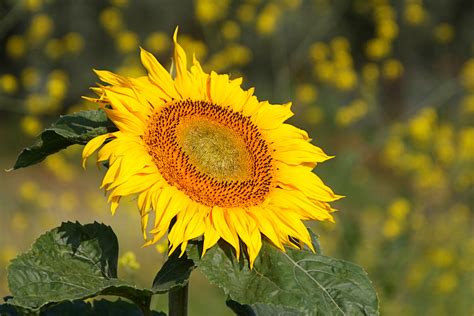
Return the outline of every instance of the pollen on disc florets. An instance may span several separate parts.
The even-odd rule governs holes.
[[[148,150],[160,172],[168,183],[177,187],[188,195],[192,199],[205,205],[227,207],[241,207],[257,205],[263,202],[272,185],[272,160],[267,143],[263,138],[256,125],[252,123],[250,119],[235,111],[204,101],[181,100],[172,102],[155,111],[150,118],[144,137]]]

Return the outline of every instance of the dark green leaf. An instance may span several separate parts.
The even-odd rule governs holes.
[[[78,223],[67,222],[39,237],[29,251],[13,259],[8,269],[8,280],[13,299],[9,303],[25,308],[38,309],[49,304],[69,300],[83,299],[101,294],[123,296],[139,304],[146,304],[152,294],[151,290],[140,289],[125,281],[116,278],[117,270],[118,242],[115,235],[110,227],[97,223],[82,226]]]
[[[244,258],[239,261],[236,260],[228,245],[221,242],[218,246],[211,248],[204,257],[200,258],[201,244],[193,244],[188,249],[188,255],[196,264],[202,273],[206,275],[210,282],[224,289],[231,299],[243,304],[251,305],[252,309],[259,304],[289,307],[307,315],[378,315],[378,300],[374,289],[364,270],[358,266],[349,262],[320,255],[304,250],[287,249],[286,254],[265,242],[252,270],[249,269],[248,259]],[[270,307],[258,306],[265,309]]]
[[[40,316],[61,316],[65,315],[72,316],[129,316],[139,316],[143,315],[140,309],[136,305],[120,299],[113,301],[101,299],[103,300],[94,300],[93,302],[75,301],[67,301],[46,309],[41,312]],[[161,312],[152,311],[151,316],[166,316],[166,314]]]
[[[152,290],[156,293],[162,293],[167,292],[178,287],[181,287],[187,284],[190,275],[195,266],[193,261],[187,258],[186,252],[180,258],[178,252],[174,252],[168,259],[157,274],[153,282]]]
[[[109,132],[113,132],[117,130],[115,126],[107,117],[104,111],[100,110],[93,110],[89,111],[83,111],[68,115],[61,116],[56,122],[40,134],[33,145],[22,150],[18,157],[13,169],[17,169],[29,166],[35,164],[44,160],[47,156],[66,148],[71,145],[76,144],[85,144],[90,140],[95,137]]]

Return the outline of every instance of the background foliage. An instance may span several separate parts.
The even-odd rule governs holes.
[[[187,52],[194,52],[204,65],[204,69],[230,73],[232,77],[244,76],[245,87],[257,86],[257,96],[275,103],[293,100],[295,116],[291,122],[308,130],[316,143],[337,158],[317,167],[316,171],[336,192],[348,196],[338,203],[337,224],[313,224],[326,255],[357,262],[367,270],[379,293],[382,315],[433,315],[467,315],[473,312],[472,294],[474,245],[473,231],[474,137],[474,12],[472,2],[467,0],[402,1],[366,0],[343,1],[311,0],[179,1],[142,1],[2,0],[0,4],[0,121],[1,148],[0,165],[3,170],[12,167],[18,151],[32,142],[34,137],[61,114],[94,107],[80,98],[97,80],[90,68],[108,69],[130,76],[144,75],[144,69],[140,66],[138,47],[143,45],[169,67],[171,51],[171,35],[176,25],[180,25],[180,41]],[[100,175],[92,166],[86,173],[80,167],[80,145],[48,158],[43,163],[29,169],[0,174],[0,296],[7,295],[5,268],[12,257],[27,250],[37,236],[67,220],[100,221],[112,226],[120,239],[119,274],[147,287],[163,260],[164,244],[143,249],[137,209],[133,200],[111,218],[103,195],[98,188]],[[191,286],[191,310],[196,315],[205,315],[210,305],[221,315],[230,314],[223,302],[224,294],[198,274],[193,274]],[[164,302],[159,296],[154,303],[159,310]]]

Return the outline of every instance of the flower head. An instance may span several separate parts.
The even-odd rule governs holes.
[[[105,134],[92,139],[85,147],[83,153],[84,161],[98,149],[97,162],[108,162],[109,166],[101,186],[108,191],[113,214],[122,196],[137,194],[144,237],[149,245],[155,243],[168,233],[171,254],[180,246],[183,253],[189,240],[204,236],[203,254],[221,238],[234,248],[238,257],[241,250],[241,241],[245,245],[251,266],[260,251],[263,235],[274,245],[284,251],[284,245],[299,247],[305,244],[312,248],[311,239],[302,220],[333,220],[332,209],[328,203],[340,198],[311,171],[317,164],[330,158],[319,148],[311,144],[306,132],[283,122],[291,116],[290,104],[272,105],[265,101],[261,102],[253,95],[254,89],[245,90],[241,88],[242,78],[231,80],[228,75],[205,73],[195,57],[188,71],[186,53],[178,43],[176,30],[174,37],[174,52],[175,78],[147,51],[141,50],[141,60],[148,72],[148,76],[136,78],[125,77],[106,71],[96,71],[99,77],[110,85],[94,88],[99,97],[92,100],[98,103],[118,128],[117,132]]]

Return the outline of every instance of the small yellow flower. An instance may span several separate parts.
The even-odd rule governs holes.
[[[239,25],[234,21],[229,20],[224,23],[222,27],[221,32],[223,36],[226,40],[235,40],[239,38],[241,32],[240,29]]]
[[[67,51],[71,53],[77,53],[81,52],[85,44],[85,42],[83,36],[79,33],[73,32],[69,32],[71,33],[67,33],[63,39],[64,42],[64,46]]]
[[[404,221],[410,209],[410,204],[408,200],[404,198],[399,198],[391,202],[388,209],[390,216],[395,219],[399,221]]]
[[[25,55],[26,49],[26,42],[23,36],[19,35],[12,35],[7,39],[6,46],[6,51],[8,55],[12,58],[19,58]]]
[[[117,35],[116,42],[118,50],[123,53],[128,53],[137,50],[139,40],[137,34],[133,32],[129,31],[123,31],[125,32],[121,32]]]
[[[131,251],[126,251],[118,260],[118,264],[121,266],[125,268],[128,268],[132,270],[138,270],[140,267],[140,265],[136,258],[136,257],[135,253]]]
[[[303,103],[311,103],[315,101],[318,95],[316,87],[312,84],[306,83],[307,84],[302,84],[297,86],[296,91],[296,98]]]
[[[18,91],[18,83],[16,77],[10,74],[5,74],[0,76],[0,91],[1,91],[7,94],[12,94]]]
[[[102,25],[110,34],[114,34],[121,30],[123,27],[123,23],[121,11],[116,8],[112,7],[108,7],[101,12],[99,18]]]
[[[257,18],[256,25],[257,30],[260,34],[265,36],[273,33],[276,29],[278,24],[277,23],[280,16],[281,12],[280,8],[276,5],[272,3],[268,3],[264,8]]]
[[[362,68],[362,77],[366,83],[373,83],[377,81],[379,77],[380,72],[377,64],[373,63],[366,63]]]
[[[218,1],[210,0],[195,0],[195,13],[196,17],[200,22],[204,24],[208,24],[216,21],[222,19],[226,15],[228,8],[229,4],[229,0],[222,0]]]
[[[426,13],[424,9],[421,4],[417,3],[408,3],[405,8],[404,15],[404,17],[407,23],[413,25],[417,25],[421,24],[425,21],[426,17]]]
[[[399,78],[403,75],[404,69],[403,65],[402,64],[399,60],[393,59],[387,59],[383,64],[382,68],[383,76],[388,79],[390,80],[394,80]]]
[[[438,278],[435,284],[435,288],[439,294],[444,294],[450,293],[457,287],[458,283],[458,279],[455,273],[451,272],[445,272]]]
[[[159,32],[155,32],[150,34],[149,34],[147,38],[145,40],[145,47],[154,53],[162,53],[168,50],[170,46],[170,41],[168,37],[165,33]]]
[[[35,43],[40,42],[50,35],[54,27],[54,23],[52,19],[48,15],[44,14],[38,14],[32,17],[30,26],[28,30],[28,36],[31,41]]]
[[[366,54],[369,58],[374,60],[378,60],[386,56],[390,53],[391,49],[391,47],[390,42],[385,39],[381,38],[375,38],[367,42],[366,47]]]
[[[327,59],[329,54],[329,49],[327,45],[325,43],[321,42],[315,42],[310,46],[309,53],[310,56],[313,61],[318,62],[323,61]]]
[[[20,124],[21,128],[25,134],[32,137],[36,136],[40,133],[42,129],[42,125],[40,121],[35,117],[30,115],[25,115],[21,120]]]
[[[29,90],[33,90],[39,86],[41,79],[39,71],[36,68],[28,67],[22,71],[21,76],[21,80],[22,84],[25,88]]]

